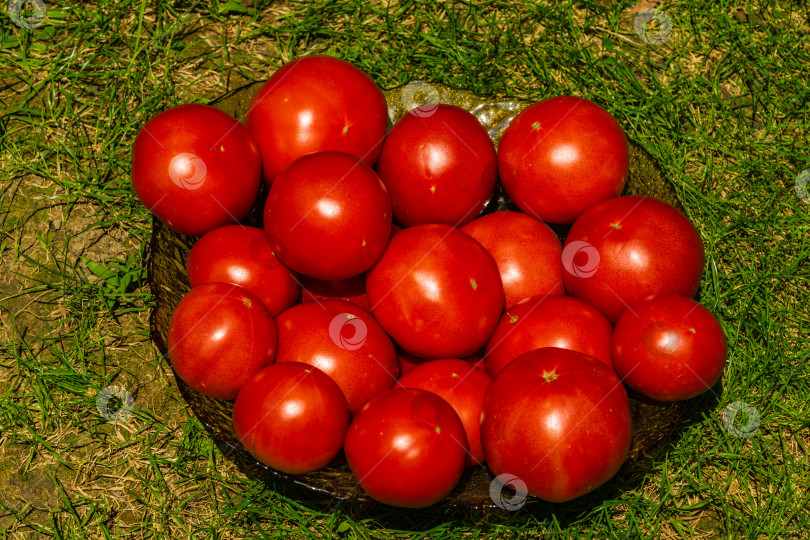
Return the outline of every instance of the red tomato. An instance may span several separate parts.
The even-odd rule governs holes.
[[[483,463],[484,457],[480,435],[481,411],[485,393],[491,382],[491,377],[465,360],[457,359],[440,359],[426,362],[416,366],[407,373],[401,376],[396,386],[404,388],[414,388],[432,392],[447,401],[458,415],[464,427],[469,447],[469,452],[466,458],[466,467]]]
[[[448,494],[457,483],[463,471],[467,446],[464,428],[457,414],[447,402],[433,393],[414,389],[390,389],[372,398],[353,419],[346,436],[344,450],[350,468],[367,494],[376,500],[390,505],[417,508],[433,504]]]
[[[296,302],[300,289],[297,280],[293,273],[276,258],[262,229],[238,225],[219,227],[207,233],[195,243],[189,254],[186,266],[192,288],[206,283],[221,282],[239,285],[258,297],[274,318]]]
[[[132,151],[132,184],[137,197],[153,214],[174,231],[188,235],[201,235],[217,227],[235,223],[246,216],[257,198],[261,163],[258,148],[244,126],[225,113],[209,106],[197,104],[189,104],[176,107],[159,114],[146,123],[136,136]]]
[[[302,301],[309,301],[333,299],[345,300],[356,304],[366,310],[370,310],[370,305],[365,290],[365,273],[356,276],[341,280],[319,280],[305,276],[301,276],[302,294]]]
[[[306,302],[293,307],[281,314],[276,320],[279,338],[276,362],[300,362],[318,367],[333,379],[342,390],[353,413],[357,412],[367,400],[376,394],[393,386],[399,374],[395,349],[390,339],[370,314],[355,304],[340,300],[326,300],[318,302]]]
[[[648,297],[633,304],[620,318],[613,334],[612,346],[615,369],[626,384],[652,399],[669,402],[692,398],[710,389],[721,377],[726,358],[726,341],[721,325],[710,311],[691,298],[679,295],[666,293]]]
[[[387,134],[376,169],[388,189],[395,219],[405,226],[438,223],[459,226],[475,218],[484,208],[492,196],[496,178],[496,153],[490,137],[477,118],[462,108],[451,105],[440,104],[429,109],[416,109],[403,116]]]
[[[626,307],[650,295],[665,292],[694,296],[698,288],[704,261],[704,251],[699,234],[688,218],[671,205],[653,198],[641,196],[628,196],[611,199],[595,205],[582,215],[571,228],[563,249],[564,283],[568,293],[597,307],[614,324]]]
[[[284,363],[269,366],[256,373],[240,391],[235,403],[233,413],[233,423],[236,434],[240,441],[257,460],[273,468],[289,474],[302,474],[316,470],[326,465],[340,452],[350,420],[350,411],[343,394],[334,381],[320,370],[309,365],[297,363]]]
[[[628,398],[622,382],[613,371],[597,360],[577,352],[558,348],[543,348],[526,353],[508,365],[492,382],[485,396],[481,431],[485,457],[491,470],[496,476],[507,473],[518,477],[526,484],[527,492],[549,502],[565,502],[590,492],[609,480],[618,470],[626,457],[631,441],[631,418]]]
[[[273,318],[258,298],[239,286],[222,283],[208,283],[192,289],[180,302],[171,318],[168,333],[168,349],[172,366],[179,377],[192,388],[210,397],[227,400],[235,399],[239,390],[255,372],[273,361],[277,344],[277,333]]]
[[[555,294],[566,294],[563,287],[562,244],[556,234],[545,224],[525,214],[508,211],[500,211],[478,218],[464,226],[461,230],[474,238],[490,253],[498,265],[504,289],[506,308],[510,308],[523,299],[538,295]]]
[[[483,247],[470,237],[453,227],[441,223],[407,228],[393,236],[384,254],[367,275],[367,293],[375,317],[381,325],[403,349],[412,354],[427,358],[449,358],[466,356],[480,349],[492,333],[503,307],[503,291],[497,265]]]
[[[537,296],[526,300],[511,308],[503,315],[487,346],[484,360],[487,372],[494,377],[508,364],[521,355],[534,349],[545,347],[555,347],[572,350],[594,357],[612,369],[611,352],[612,326],[597,309],[577,299],[565,296]]]
[[[544,221],[554,223],[571,223],[588,208],[599,201],[618,196],[623,190],[629,168],[629,146],[623,130],[614,118],[602,108],[585,98],[562,96],[545,99],[532,105],[520,113],[505,130],[498,149],[498,172],[504,189],[521,210]]]
[[[319,152],[298,159],[277,176],[269,192],[264,211],[264,226],[275,254],[290,268],[311,277],[324,280],[339,280],[353,277],[367,270],[382,254],[391,236],[391,211],[390,202],[384,186],[374,171],[355,157],[339,152]]]
[[[380,153],[388,119],[387,105],[383,93],[370,77],[348,62],[327,56],[306,56],[287,63],[270,78],[251,101],[246,118],[246,125],[260,147],[265,181],[270,185],[282,169],[296,159],[310,153],[328,150],[347,152],[373,166]]]

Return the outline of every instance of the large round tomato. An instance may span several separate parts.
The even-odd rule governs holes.
[[[597,309],[579,300],[566,296],[556,295],[554,296],[538,296],[527,299],[508,310],[501,318],[487,346],[484,361],[488,373],[494,377],[508,364],[516,358],[531,350],[544,347],[557,347],[576,351],[596,358],[611,368],[611,325]]]
[[[373,170],[353,156],[339,152],[319,152],[298,159],[278,175],[269,192],[264,211],[264,226],[275,254],[290,268],[308,276],[324,280],[339,280],[356,276],[370,267],[384,251],[390,237],[392,220],[390,202],[384,186]]]
[[[403,349],[412,354],[426,358],[457,358],[472,354],[485,344],[497,323],[503,308],[503,290],[497,265],[487,251],[471,237],[449,225],[431,224],[407,228],[393,236],[384,254],[367,275],[366,290],[375,318]]]
[[[179,377],[192,388],[211,397],[228,400],[236,398],[238,391],[255,372],[273,361],[277,344],[277,333],[273,318],[258,298],[239,286],[223,283],[208,283],[193,289],[182,298],[171,318],[168,333],[169,356],[172,366]]]
[[[585,98],[563,96],[546,99],[532,105],[520,113],[505,130],[498,149],[498,172],[503,186],[510,197],[523,211],[544,221],[554,223],[571,223],[590,206],[605,199],[617,196],[622,192],[629,169],[629,147],[624,131],[614,118],[602,108]]]
[[[496,153],[488,133],[474,116],[462,108],[451,105],[441,104],[430,108],[418,108],[403,116],[387,134],[376,170],[388,189],[395,219],[405,226],[433,223],[442,223],[459,226],[475,218],[484,208],[492,196],[496,178]]]
[[[312,55],[296,59],[286,64],[269,79],[250,102],[245,123],[260,148],[265,180],[269,185],[284,167],[301,156],[318,151],[333,150],[349,153],[371,165],[375,164],[380,152],[388,120],[387,107],[383,93],[370,77],[350,63],[336,58]]]
[[[278,350],[275,362],[302,362],[319,368],[333,379],[342,390],[353,413],[357,412],[367,400],[376,394],[393,386],[399,374],[397,358],[393,343],[370,314],[355,304],[341,300],[324,300],[317,302],[307,302],[294,306],[280,315],[276,320],[278,331]]]
[[[458,359],[436,359],[415,366],[398,380],[396,387],[421,389],[432,392],[447,401],[457,413],[464,426],[469,448],[466,460],[466,466],[478,465],[485,460],[480,435],[481,413],[484,396],[492,378],[466,360]]]
[[[618,470],[626,457],[631,441],[631,418],[628,398],[622,382],[612,370],[594,358],[574,351],[556,348],[543,348],[526,353],[509,364],[492,382],[485,396],[481,431],[485,457],[494,475],[508,474],[516,476],[524,482],[529,493],[549,502],[565,502],[590,492],[609,480]]]
[[[494,258],[499,268],[504,290],[506,308],[508,309],[523,299],[538,295],[555,294],[565,294],[562,275],[563,269],[561,260],[562,244],[556,234],[545,224],[523,213],[507,211],[500,211],[478,218],[464,226],[461,230],[476,239]]]
[[[189,104],[175,107],[159,114],[146,123],[136,136],[132,151],[132,184],[137,197],[149,210],[171,229],[185,235],[201,235],[217,227],[234,223],[245,217],[253,205],[258,192],[261,163],[258,148],[244,126],[225,113],[209,106],[198,104]]]
[[[239,225],[219,227],[207,233],[196,242],[189,253],[186,266],[191,287],[214,282],[223,282],[239,285],[258,297],[274,317],[293,305],[297,300],[300,289],[295,275],[283,264],[275,256],[262,229]]]
[[[257,460],[275,469],[291,474],[302,474],[316,470],[328,464],[342,449],[344,437],[350,421],[350,411],[341,390],[327,375],[313,366],[297,363],[285,363],[268,366],[257,373],[243,386],[236,400],[233,412],[233,423],[236,434],[240,441]]]
[[[712,313],[693,299],[680,295],[664,293],[648,297],[633,304],[619,319],[614,330],[612,344],[614,364],[616,371],[626,384],[652,399],[669,402],[688,399],[705,392],[718,381],[722,373],[726,357],[726,341],[722,327]]]
[[[390,389],[372,398],[354,418],[346,435],[344,450],[349,466],[364,490],[375,500],[391,505],[406,507],[424,507],[436,502],[449,493],[459,480],[464,468],[467,443],[463,425],[452,406],[434,393],[415,389]]]
[[[688,218],[675,208],[665,202],[645,196],[624,196],[598,203],[583,214],[570,229],[563,249],[564,283],[568,293],[597,307],[614,324],[626,307],[649,295],[665,292],[694,296],[698,288],[704,261],[704,250],[699,234]]]

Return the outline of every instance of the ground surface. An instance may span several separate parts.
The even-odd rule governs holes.
[[[370,6],[351,0],[316,5],[300,2],[266,2],[248,10],[236,1],[66,3],[46,0],[43,20],[35,2],[27,2],[20,16],[0,18],[0,479],[0,537],[244,537],[257,536],[369,538],[417,537],[806,538],[810,535],[810,404],[808,285],[810,247],[805,169],[810,168],[808,140],[810,37],[806,2],[538,2],[386,2]],[[150,299],[144,267],[150,220],[129,185],[130,147],[140,125],[158,112],[181,102],[205,102],[248,82],[264,79],[287,60],[317,51],[354,61],[385,88],[417,80],[442,82],[483,94],[537,99],[554,94],[584,95],[605,106],[662,164],[708,249],[700,300],[722,320],[731,350],[721,386],[693,403],[671,442],[661,447],[641,477],[616,479],[627,490],[603,490],[570,504],[528,506],[517,512],[448,510],[388,511],[326,500],[279,485],[248,480],[229,462],[180,399],[168,363],[157,355],[147,334]],[[113,397],[104,416],[98,394],[110,386],[125,388],[135,400],[125,422],[109,422],[118,403]],[[648,8],[661,9],[644,40],[633,29],[639,13]],[[721,415],[735,401],[747,404],[728,428]]]

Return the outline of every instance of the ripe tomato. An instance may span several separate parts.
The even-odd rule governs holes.
[[[387,134],[376,169],[389,192],[395,219],[406,227],[431,223],[442,223],[459,226],[472,220],[482,211],[492,196],[496,178],[496,153],[488,133],[474,116],[462,108],[451,105],[441,104],[429,109],[418,108],[403,116]]]
[[[219,227],[207,233],[195,243],[189,254],[186,266],[189,280],[193,288],[206,283],[221,282],[239,285],[258,297],[274,318],[297,301],[300,288],[294,274],[276,258],[262,229],[238,225]]]
[[[495,476],[506,473],[517,476],[525,483],[529,493],[549,502],[565,502],[596,489],[616,473],[626,457],[631,441],[631,418],[628,398],[622,382],[614,372],[598,360],[574,351],[556,348],[543,348],[526,353],[509,364],[492,382],[485,396],[481,433],[485,456],[491,470]]]
[[[233,413],[233,423],[236,434],[240,441],[257,460],[273,468],[289,474],[302,474],[316,470],[326,465],[340,452],[350,420],[350,411],[342,392],[331,378],[315,367],[299,363],[288,362],[269,366],[259,371],[244,385],[235,402]]]
[[[307,302],[294,306],[276,318],[279,340],[276,362],[300,362],[317,367],[332,378],[342,390],[353,414],[357,412],[367,400],[376,394],[393,386],[399,374],[395,349],[390,339],[370,314],[355,304],[340,300],[325,300],[317,302]]]
[[[626,196],[608,200],[593,206],[575,222],[567,236],[563,251],[564,283],[568,293],[597,307],[614,324],[626,307],[650,295],[665,292],[694,296],[698,288],[704,261],[704,251],[699,234],[688,218],[671,205],[653,198],[641,196]]]
[[[355,157],[339,152],[319,152],[298,159],[277,176],[270,190],[264,209],[264,226],[275,254],[290,268],[311,277],[324,280],[340,280],[355,276],[365,271],[379,258],[389,241],[392,220],[390,202],[384,186],[374,171]]]
[[[567,224],[572,222],[589,207],[602,200],[618,196],[623,190],[629,168],[629,146],[622,128],[612,116],[596,104],[584,98],[561,96],[546,99],[532,105],[520,113],[505,130],[498,149],[498,172],[504,189],[521,210],[546,222]]]
[[[619,318],[613,334],[612,347],[615,369],[626,384],[652,399],[669,402],[688,399],[703,393],[718,381],[722,373],[726,357],[726,342],[722,327],[712,313],[693,299],[680,295],[664,293],[648,297],[635,303]]]
[[[479,243],[454,227],[440,223],[407,228],[393,236],[384,254],[367,275],[367,293],[375,317],[383,327],[403,349],[412,354],[427,358],[443,358],[464,357],[480,349],[491,335],[503,308],[503,291],[497,264]]]
[[[369,165],[374,165],[380,153],[388,119],[387,107],[383,93],[370,77],[350,63],[336,58],[312,55],[296,59],[286,64],[269,79],[252,100],[246,116],[246,125],[260,148],[265,180],[270,185],[282,169],[296,159],[310,153],[328,150],[345,152],[363,160]]]
[[[566,296],[537,296],[526,300],[509,309],[500,320],[487,346],[484,360],[487,372],[494,377],[508,364],[521,355],[534,349],[545,347],[557,347],[576,351],[596,358],[612,369],[611,352],[612,326],[597,309],[579,300]]]
[[[448,494],[457,483],[463,471],[467,446],[464,428],[457,414],[447,402],[433,393],[414,389],[390,389],[372,398],[354,418],[346,435],[344,450],[350,468],[367,494],[376,500],[390,505],[417,508],[433,504]]]
[[[192,289],[180,302],[171,318],[168,333],[168,349],[172,366],[179,377],[192,388],[213,398],[229,400],[236,398],[238,391],[255,372],[273,361],[277,344],[277,333],[273,318],[258,298],[239,286],[222,283],[208,283]]]
[[[365,290],[365,272],[356,276],[341,280],[319,280],[305,276],[301,276],[300,280],[302,288],[302,301],[308,301],[334,299],[345,300],[356,304],[366,310],[370,310],[370,305]]]
[[[469,447],[469,452],[466,458],[466,467],[483,463],[484,457],[480,435],[481,411],[485,393],[491,382],[491,377],[467,361],[459,359],[439,359],[425,362],[416,366],[407,373],[401,376],[395,387],[420,389],[434,393],[449,403],[458,415],[464,427]]]
[[[510,308],[522,300],[536,295],[557,294],[566,294],[563,287],[562,244],[556,234],[545,224],[525,214],[509,211],[500,211],[478,218],[464,226],[461,230],[474,238],[490,253],[498,265],[504,289],[506,309]]]
[[[235,223],[246,216],[254,203],[258,192],[261,163],[258,148],[244,126],[225,113],[209,106],[197,104],[189,104],[176,107],[159,114],[146,123],[136,136],[132,151],[132,184],[137,197],[153,214],[174,231],[188,235],[201,235],[217,227]]]

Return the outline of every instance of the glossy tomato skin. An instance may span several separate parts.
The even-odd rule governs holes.
[[[506,308],[510,308],[522,300],[533,296],[550,294],[557,295],[565,294],[563,283],[562,244],[556,234],[544,223],[526,214],[509,211],[500,211],[475,219],[460,229],[475,239],[491,254],[498,265],[503,284]]]
[[[620,125],[607,111],[585,98],[561,96],[546,99],[532,105],[520,113],[505,130],[498,149],[498,173],[504,189],[521,210],[546,222],[565,224],[571,223],[588,208],[599,201],[618,196],[623,190],[629,168],[629,148],[627,139]]]
[[[481,245],[469,236],[455,228],[445,224],[431,224],[407,228],[393,236],[384,254],[367,275],[366,290],[375,317],[396,342],[409,353],[426,358],[455,358],[467,356],[480,349],[490,336],[498,321],[503,307],[503,288],[496,263]]]
[[[486,460],[494,476],[509,473],[516,476],[526,483],[528,493],[550,502],[566,502],[594,490],[612,477],[618,470],[626,457],[631,441],[631,417],[627,395],[622,382],[614,372],[597,360],[577,352],[556,348],[543,348],[526,353],[508,365],[492,382],[485,396],[481,432]]]
[[[208,283],[193,289],[183,297],[171,318],[168,333],[169,356],[172,366],[179,377],[193,389],[213,398],[228,400],[236,398],[239,390],[256,371],[273,362],[277,345],[277,332],[272,316],[257,297],[238,286],[224,283]]]
[[[401,376],[396,385],[399,388],[414,388],[432,392],[448,402],[458,415],[464,427],[469,448],[465,463],[467,467],[483,463],[484,457],[480,434],[481,412],[485,393],[491,382],[491,377],[464,359],[436,359],[420,364]]]
[[[495,148],[488,134],[475,116],[460,107],[444,104],[429,108],[418,108],[403,116],[387,134],[376,169],[388,189],[395,219],[406,227],[423,224],[438,223],[460,226],[474,219],[485,207],[492,195],[495,185],[497,166]]]
[[[528,351],[544,347],[556,347],[573,350],[596,358],[612,369],[611,350],[612,326],[596,308],[572,297],[558,295],[554,296],[537,296],[527,299],[506,311],[500,320],[486,348],[484,359],[487,372],[494,377],[512,361]]]
[[[346,436],[344,450],[350,468],[367,494],[376,500],[394,506],[417,508],[431,505],[447,495],[457,483],[464,469],[467,442],[463,425],[451,405],[435,394],[421,390],[394,388],[381,393],[371,399],[353,419]]]
[[[235,402],[233,413],[233,425],[237,436],[246,449],[259,461],[270,467],[289,474],[306,474],[327,465],[340,452],[351,417],[347,403],[341,391],[333,380],[321,371],[310,365],[289,362],[269,366],[259,371],[244,385]]]
[[[263,229],[239,225],[233,225],[218,228],[205,234],[193,246],[188,257],[186,267],[191,286],[195,287],[206,283],[221,282],[239,285],[258,297],[274,317],[293,305],[297,300],[300,290],[296,276],[274,254]]]
[[[671,205],[651,197],[639,196],[623,196],[598,203],[583,214],[570,229],[563,249],[564,283],[568,294],[591,304],[599,309],[614,324],[626,307],[652,294],[670,292],[692,297],[698,289],[704,261],[704,250],[699,234],[687,217]]]
[[[305,276],[300,276],[302,301],[316,301],[332,299],[336,299],[348,301],[356,304],[366,310],[370,312],[370,305],[365,290],[365,273],[353,277],[341,280],[319,280]]]
[[[169,228],[182,234],[197,236],[224,225],[232,224],[245,217],[253,205],[258,192],[261,163],[258,148],[245,127],[227,114],[207,105],[189,104],[175,107],[159,114],[146,123],[135,138],[132,151],[132,170],[131,177],[134,190],[140,201]]]
[[[382,92],[370,77],[348,62],[333,57],[312,55],[296,59],[286,64],[269,79],[252,100],[246,116],[246,125],[260,148],[265,182],[271,184],[282,169],[296,159],[310,153],[329,150],[345,152],[360,158],[369,165],[374,165],[380,153],[388,119],[387,106]]]
[[[710,389],[721,377],[726,358],[727,348],[725,336],[721,325],[710,311],[691,298],[669,293],[665,293],[648,297],[633,304],[620,318],[615,327],[612,344],[613,357],[616,370],[626,384],[641,393],[655,400],[669,402],[690,399]]]
[[[277,176],[269,192],[264,211],[264,226],[275,254],[290,268],[305,275],[322,280],[341,280],[355,276],[365,271],[380,257],[390,239],[392,222],[390,201],[384,186],[374,171],[355,157],[339,152],[319,152],[298,159]]]
[[[307,302],[294,306],[280,315],[276,320],[279,342],[276,362],[299,362],[315,366],[331,377],[342,390],[353,414],[359,410],[363,404],[376,394],[393,386],[399,374],[396,352],[390,339],[370,314],[355,304],[340,300],[325,300],[317,302]]]

